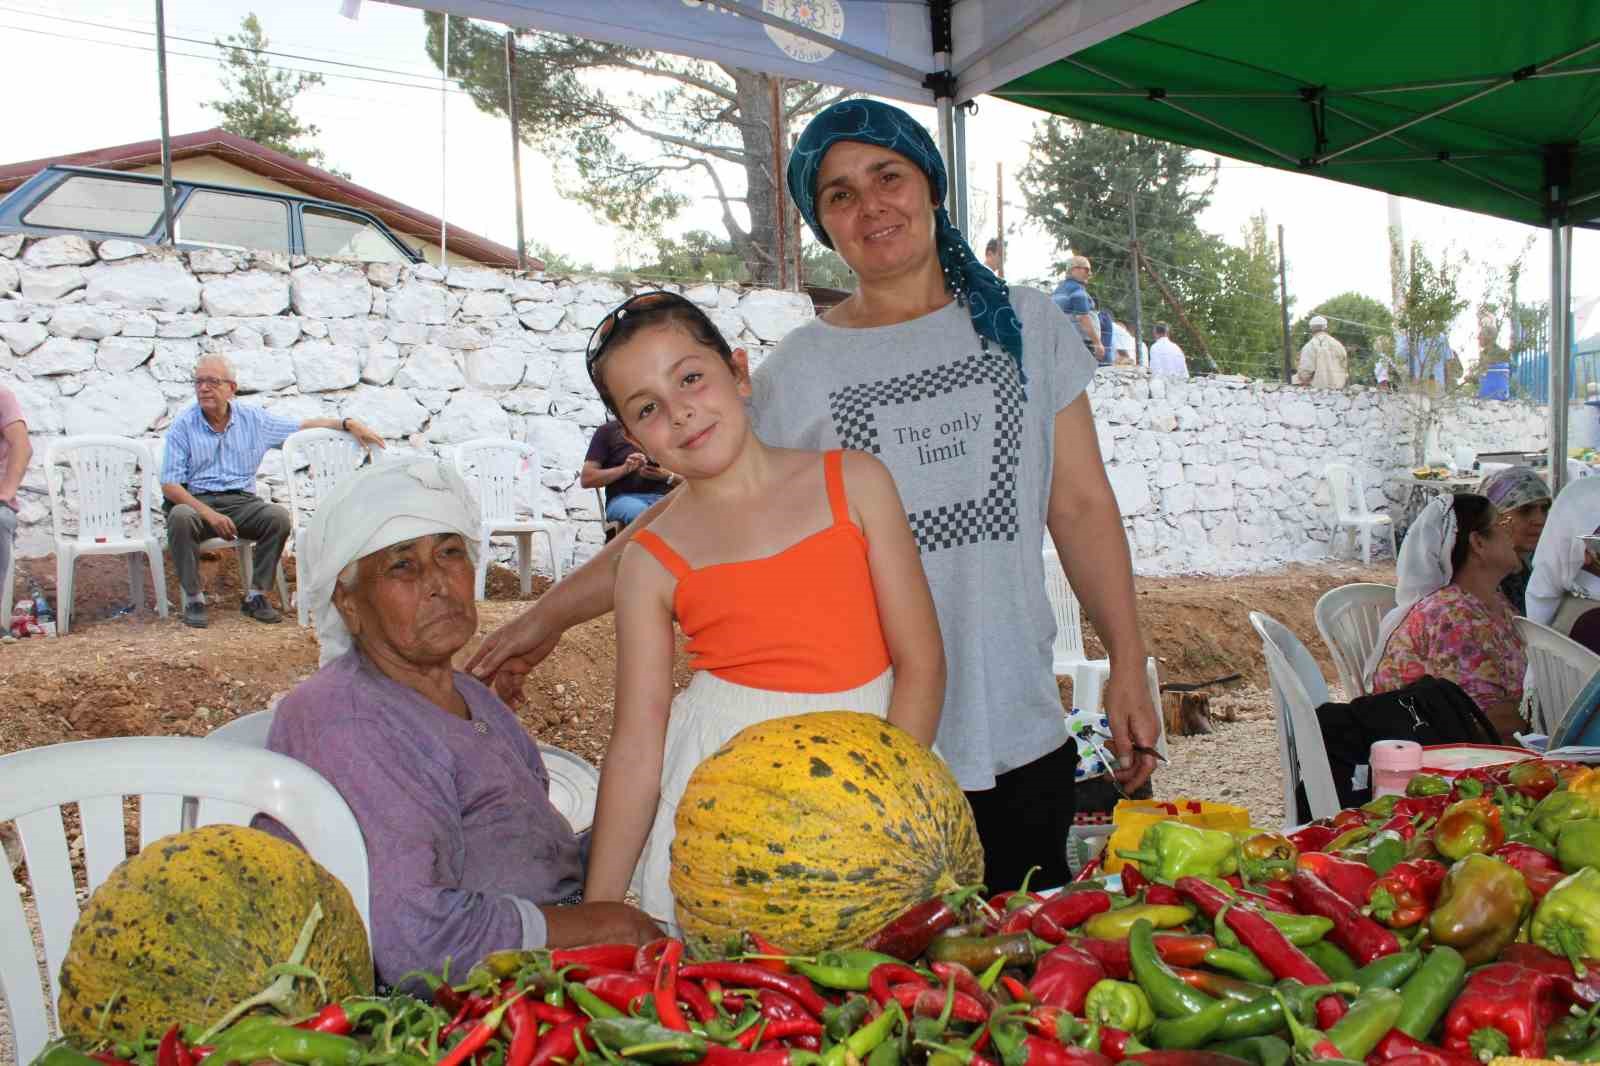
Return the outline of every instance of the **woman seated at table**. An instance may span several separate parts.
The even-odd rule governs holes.
[[[1534,557],[1527,592],[1527,617],[1562,632],[1600,653],[1600,646],[1600,599],[1600,557],[1586,549],[1579,537],[1595,533],[1600,524],[1600,478],[1587,478],[1570,482],[1561,492],[1552,508]]]
[[[452,658],[476,633],[474,574],[476,508],[457,472],[436,460],[419,458],[364,468],[344,478],[318,508],[305,537],[312,571],[303,587],[316,618],[322,668],[283,698],[274,717],[267,746],[306,763],[332,782],[350,806],[365,838],[370,870],[372,945],[378,979],[388,985],[412,969],[438,972],[447,960],[459,974],[492,950],[616,941],[640,943],[661,934],[643,912],[621,903],[576,903],[584,878],[585,845],[548,798],[549,779],[537,746],[494,692],[452,666]]]
[[[1498,587],[1502,579],[1517,568],[1519,561],[1508,527],[1497,522],[1496,508],[1482,495],[1463,494],[1431,500],[1405,535],[1398,562],[1397,606],[1384,617],[1369,674],[1374,692],[1393,691],[1429,675],[1459,684],[1504,737],[1525,728],[1519,713],[1526,662],[1525,650],[1513,623],[1512,607]]]
[[[1499,519],[1509,532],[1520,561],[1520,567],[1500,583],[1500,587],[1518,615],[1526,613],[1526,592],[1532,572],[1531,561],[1550,512],[1552,501],[1548,486],[1538,472],[1528,466],[1511,466],[1493,473],[1483,479],[1478,491],[1496,507]]]

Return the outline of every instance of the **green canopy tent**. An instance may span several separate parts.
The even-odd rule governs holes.
[[[1584,0],[1528,0],[1519,4],[1472,0],[1200,0],[1011,81],[992,93],[1013,102],[1266,165],[1540,226],[1551,230],[1551,308],[1570,307],[1571,226],[1600,227],[1600,4]],[[1566,313],[1551,313],[1551,398],[1566,395],[1571,343]],[[1550,451],[1553,488],[1565,473],[1566,404],[1552,402]]]

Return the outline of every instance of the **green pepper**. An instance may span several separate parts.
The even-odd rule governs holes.
[[[624,1016],[624,1012],[603,1000],[595,993],[579,982],[567,982],[568,987],[567,992],[573,1003],[592,1018],[619,1018]]]
[[[1154,1009],[1145,993],[1135,984],[1107,979],[1098,982],[1089,990],[1084,1005],[1084,1016],[1091,1021],[1137,1034],[1146,1032],[1156,1021]]]
[[[263,1060],[302,1066],[359,1066],[365,1053],[361,1044],[346,1036],[301,1029],[283,1023],[264,1027],[232,1027],[218,1039],[208,1059],[219,1066],[231,1062],[251,1063]]]
[[[851,1055],[857,1060],[863,1059],[887,1041],[896,1028],[904,1019],[904,1013],[898,1002],[891,999],[886,1007],[876,1019],[851,1034],[839,1044],[846,1052],[844,1060],[848,1062]]]
[[[1125,940],[1133,923],[1142,918],[1150,921],[1156,929],[1172,928],[1184,925],[1194,918],[1195,910],[1189,906],[1141,903],[1123,907],[1119,909],[1101,912],[1090,917],[1083,926],[1085,935],[1096,939]]]
[[[1273,990],[1245,1004],[1236,1005],[1214,1035],[1217,1040],[1228,1040],[1277,1032],[1285,1027],[1283,1007],[1286,1002],[1299,1021],[1308,1023],[1314,1015],[1316,1002],[1329,995],[1357,990],[1353,986],[1339,983],[1329,985],[1307,986],[1290,978],[1277,983]]]
[[[1522,874],[1509,864],[1489,856],[1473,853],[1452,865],[1441,886],[1435,909],[1429,917],[1429,930],[1433,943],[1456,947],[1469,967],[1492,961],[1511,942],[1531,906],[1531,893]]]
[[[872,1051],[867,1061],[867,1066],[899,1066],[902,1056],[899,1040],[886,1040]]]
[[[1335,945],[1323,939],[1303,946],[1302,951],[1334,981],[1355,981],[1358,969],[1353,959],[1346,953]]]
[[[1577,978],[1587,977],[1584,958],[1600,956],[1600,869],[1586,866],[1561,880],[1545,894],[1534,914],[1529,932],[1532,940],[1546,949],[1569,958]],[[1585,823],[1571,823],[1562,830],[1563,836],[1574,827]]]
[[[902,960],[885,954],[864,949],[853,949],[844,951],[830,951],[819,954],[814,962],[799,958],[790,958],[789,967],[818,985],[835,990],[866,991],[869,987],[868,979],[873,968],[884,963],[900,965]]]
[[[1237,842],[1231,834],[1218,830],[1211,830],[1189,825],[1174,819],[1153,824],[1143,833],[1138,851],[1119,850],[1118,854],[1122,859],[1138,863],[1140,870],[1147,878],[1171,882],[1185,876],[1225,876],[1237,871]]]
[[[705,1056],[708,1045],[706,1039],[692,1032],[682,1032],[642,1019],[610,1018],[592,1020],[586,1028],[587,1036],[626,1058],[667,1066],[677,1066],[697,1062]]]
[[[1128,937],[1130,968],[1133,978],[1148,997],[1156,1012],[1165,1017],[1180,1018],[1201,1012],[1218,1001],[1190,986],[1161,959],[1155,948],[1153,927],[1147,920],[1134,922]]]
[[[1565,872],[1575,873],[1586,867],[1600,867],[1600,819],[1585,819],[1568,822],[1560,826],[1556,838],[1556,856]]]
[[[1035,939],[1030,933],[1022,932],[992,936],[947,936],[936,938],[927,948],[926,957],[929,961],[959,963],[976,974],[984,972],[998,959],[1006,960],[1008,965],[1025,966],[1034,962],[1038,953]],[[1045,943],[1046,948],[1053,946]]]
[[[1265,967],[1254,954],[1242,946],[1233,949],[1217,948],[1206,951],[1203,962],[1211,968],[1244,980],[1262,984],[1270,984],[1274,979],[1272,972]]]
[[[1424,773],[1412,775],[1405,790],[1407,796],[1419,798],[1446,795],[1450,792],[1452,787],[1450,781],[1439,775]]]
[[[1352,979],[1363,990],[1371,987],[1398,988],[1416,971],[1422,960],[1421,952],[1416,950],[1398,952],[1378,959],[1356,971]]]
[[[1434,1027],[1456,997],[1465,982],[1466,963],[1459,952],[1447,945],[1435,945],[1428,953],[1417,970],[1400,988],[1402,999],[1402,1012],[1394,1027],[1416,1040],[1426,1040]]]
[[[1578,1057],[1600,1034],[1600,1001],[1587,1011],[1568,1016],[1553,1024],[1546,1034],[1546,1055],[1572,1061],[1586,1061]]]
[[[869,999],[859,996],[851,996],[842,1004],[829,1006],[824,1009],[823,1014],[825,1033],[829,1039],[836,1042],[844,1040],[847,1036],[856,1031],[866,1019],[871,1010],[872,1003]]]
[[[1555,840],[1562,825],[1568,822],[1600,818],[1600,805],[1584,792],[1577,792],[1563,789],[1550,794],[1540,801],[1530,815],[1533,829],[1551,840]]]
[[[1359,810],[1369,816],[1386,820],[1392,816],[1395,806],[1399,803],[1400,796],[1391,794],[1376,798],[1361,806]]]
[[[1277,1036],[1264,1035],[1238,1039],[1210,1045],[1208,1049],[1242,1059],[1254,1066],[1288,1066],[1293,1051],[1287,1043]]]
[[[1409,844],[1399,833],[1392,830],[1385,830],[1378,833],[1371,839],[1363,857],[1367,865],[1381,877],[1396,865],[1406,858]]]
[[[1347,1058],[1357,1061],[1364,1060],[1391,1029],[1402,1012],[1403,1002],[1401,994],[1391,989],[1375,987],[1362,992],[1343,1017],[1327,1030],[1327,1037]]]
[[[1186,1049],[1197,1048],[1210,1041],[1234,1008],[1232,1003],[1225,1001],[1213,1001],[1210,1005],[1185,1017],[1159,1019],[1149,1031],[1148,1038],[1154,1047],[1164,1049]]]
[[[63,1041],[58,1040],[46,1046],[33,1061],[32,1066],[102,1066],[99,1062]]]

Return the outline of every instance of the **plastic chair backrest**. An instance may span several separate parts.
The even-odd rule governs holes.
[[[1280,758],[1284,773],[1285,825],[1297,824],[1295,789],[1298,783],[1305,787],[1312,818],[1329,817],[1340,807],[1315,708],[1328,700],[1326,684],[1313,658],[1294,634],[1274,618],[1261,612],[1250,612],[1250,621],[1261,639],[1277,709]]]
[[[150,488],[154,465],[148,447],[126,436],[84,435],[57,439],[50,444],[46,456],[46,472],[54,536],[60,539],[67,538],[61,464],[71,465],[76,483],[77,541],[88,543],[149,539],[152,535]],[[139,506],[139,533],[130,538],[123,521],[124,500],[131,479]]]
[[[1087,661],[1082,632],[1080,606],[1067,580],[1055,548],[1045,548],[1043,554],[1046,593],[1056,622],[1056,632],[1053,647],[1053,657],[1058,666],[1062,663]]]
[[[369,930],[367,856],[359,825],[340,794],[313,769],[275,752],[184,737],[128,737],[64,743],[0,756],[0,821],[14,820],[25,851],[28,874],[37,905],[52,1004],[58,998],[60,970],[79,911],[60,806],[75,802],[79,811],[88,891],[93,892],[125,858],[123,796],[138,796],[140,847],[185,828],[213,823],[206,800],[222,800],[270,815],[294,833],[310,855],[345,885]],[[0,995],[7,1007],[19,1064],[31,1061],[50,1037],[48,1005],[42,1001],[35,948],[8,863],[0,862]]]
[[[1532,723],[1533,732],[1549,734],[1554,727],[1562,723],[1575,699],[1600,669],[1600,656],[1568,637],[1551,628],[1523,617],[1516,617],[1515,624],[1524,644],[1538,699],[1539,721]]]
[[[1314,611],[1316,626],[1332,656],[1347,699],[1368,694],[1363,680],[1365,665],[1375,646],[1383,616],[1395,606],[1396,589],[1392,586],[1374,583],[1354,583],[1330,590],[1317,600]]]
[[[298,431],[287,438],[283,446],[283,464],[288,490],[291,513],[297,526],[311,517],[320,502],[344,475],[360,467],[366,455],[366,449],[349,433],[329,428],[312,428]]]
[[[1325,475],[1329,483],[1331,499],[1336,516],[1340,520],[1358,517],[1366,513],[1364,485],[1358,472],[1347,464],[1333,463],[1325,466]]]
[[[463,443],[455,451],[455,464],[463,479],[475,480],[480,506],[480,518],[485,530],[498,521],[515,521],[517,517],[516,488],[518,476],[525,465],[537,469],[537,450],[526,443],[503,439],[478,439]]]

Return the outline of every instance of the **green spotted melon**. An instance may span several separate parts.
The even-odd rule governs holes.
[[[329,1000],[373,992],[374,980],[367,935],[348,889],[299,848],[269,834],[238,826],[216,824],[169,836],[154,842],[116,868],[85,902],[61,970],[58,1012],[64,1034],[93,1041],[105,1015],[105,1034],[119,1040],[164,1031],[173,1021],[210,1025],[235,1004],[268,986],[267,970],[288,960],[315,903],[323,911],[303,962],[324,978]],[[295,983],[298,1010],[304,1014],[321,1005],[314,981]]]
[[[946,764],[907,733],[874,716],[850,711],[829,711],[779,718],[745,728],[695,769],[677,809],[670,875],[678,922],[691,946],[703,954],[720,954],[745,931],[753,931],[798,954],[853,947],[912,904],[982,878],[983,856],[970,806]]]

